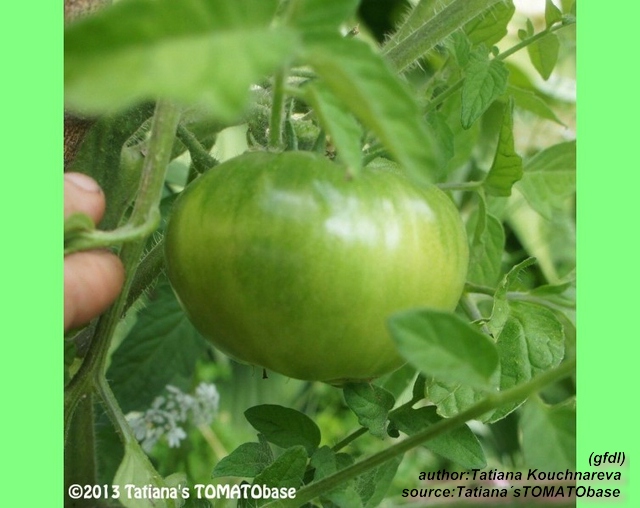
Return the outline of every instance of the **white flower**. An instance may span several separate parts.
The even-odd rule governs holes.
[[[184,430],[180,427],[173,427],[167,434],[167,439],[170,447],[174,448],[175,447],[179,447],[180,443],[182,439],[186,438],[186,434]]]
[[[180,442],[188,436],[182,425],[190,421],[196,425],[209,425],[217,412],[220,397],[215,385],[209,383],[201,382],[195,390],[194,396],[185,393],[173,385],[166,385],[166,396],[159,396],[154,399],[150,408],[143,412],[135,411],[127,414],[126,418],[130,425],[137,440],[141,442],[143,449],[149,453],[160,439],[165,436],[170,447],[180,447]]]

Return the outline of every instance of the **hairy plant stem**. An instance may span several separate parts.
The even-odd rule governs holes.
[[[402,72],[437,44],[468,22],[501,0],[455,0],[396,45],[382,51],[397,70]]]
[[[521,401],[536,393],[544,387],[571,375],[575,372],[576,362],[575,358],[563,363],[556,368],[539,375],[530,381],[500,393],[491,394],[478,403],[451,418],[442,420],[418,433],[407,438],[403,441],[339,471],[317,482],[313,483],[298,490],[295,498],[271,502],[263,506],[270,508],[292,508],[299,507],[323,493],[328,492],[343,483],[360,475],[413,448],[418,446],[435,437],[455,429],[470,420],[477,419],[486,413],[504,405]]]
[[[480,324],[483,333],[489,337],[493,337],[489,328],[486,323],[487,320],[483,317],[478,307],[474,301],[465,293],[462,297],[460,301],[460,306],[471,320],[476,323]]]
[[[117,300],[98,321],[93,339],[88,349],[83,362],[77,373],[65,389],[65,440],[72,417],[80,401],[91,394],[103,383],[105,363],[113,333],[121,317],[138,263],[144,249],[146,237],[141,237],[123,246],[120,255],[125,271],[125,281],[124,286]],[[137,198],[129,222],[133,229],[148,222],[150,217],[157,215],[167,166],[169,161],[180,114],[179,109],[171,103],[159,100],[154,116],[148,154],[143,167]],[[120,409],[108,407],[110,414]],[[108,399],[105,404],[110,407]],[[120,423],[114,421],[115,426]]]
[[[123,312],[126,313],[131,306],[136,302],[139,297],[153,285],[164,266],[164,238],[156,243],[144,256],[140,262],[138,268],[132,281]]]
[[[111,247],[118,244],[136,240],[142,237],[146,237],[156,229],[160,221],[160,214],[159,210],[151,210],[146,219],[142,224],[133,224],[130,222],[123,226],[110,231],[92,230],[75,234],[69,242],[65,237],[65,243],[64,254],[67,255],[79,251]]]
[[[177,137],[187,148],[190,154],[193,165],[198,173],[201,174],[210,168],[216,166],[218,162],[205,148],[199,141],[194,134],[183,125],[179,125],[177,129]]]

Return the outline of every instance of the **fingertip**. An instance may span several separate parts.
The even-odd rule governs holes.
[[[121,290],[125,278],[124,268],[119,258],[115,255],[107,251],[91,251],[76,253],[66,256],[64,266],[64,318],[65,330],[85,324],[106,310],[116,298]]]
[[[64,174],[64,214],[65,218],[74,213],[86,213],[97,224],[101,219],[104,213],[105,207],[105,196],[99,184],[92,178],[87,175],[80,173],[71,172]]]

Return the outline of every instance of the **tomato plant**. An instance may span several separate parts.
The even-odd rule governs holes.
[[[318,154],[287,151],[281,154],[253,153],[236,157],[203,176],[179,197],[171,217],[166,237],[167,273],[194,326],[232,357],[296,378],[327,381],[370,380],[400,366],[403,362],[386,330],[385,317],[399,310],[424,306],[453,311],[462,292],[468,263],[468,250],[465,231],[454,204],[434,185],[420,190],[403,177],[388,171],[371,171],[354,180],[346,179],[342,169]]]
[[[408,500],[402,494],[423,487],[420,472],[481,470],[515,473],[535,467],[551,471],[575,467],[575,102],[572,94],[576,13],[570,2],[539,1],[537,13],[521,12],[511,0],[394,1],[386,3],[350,0],[125,0],[70,21],[65,32],[66,169],[93,175],[106,192],[107,212],[97,228],[79,216],[65,225],[65,252],[109,247],[118,253],[127,272],[124,290],[110,309],[87,326],[65,335],[65,483],[116,486],[125,495],[101,502],[129,507],[213,505],[203,494],[221,487],[251,485],[271,499],[215,499],[215,506],[397,506]],[[490,485],[508,497],[517,486],[491,481]],[[94,505],[97,500],[64,498],[69,506]],[[461,479],[461,498],[476,480]],[[154,489],[176,495],[151,499]],[[292,488],[297,497],[273,500]]]

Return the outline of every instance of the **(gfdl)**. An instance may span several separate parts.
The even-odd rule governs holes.
[[[221,350],[238,360],[298,379],[339,383],[352,380],[369,380],[398,368],[403,363],[386,328],[386,319],[392,312],[421,306],[453,311],[464,287],[468,261],[467,239],[459,213],[447,195],[434,186],[418,187],[394,171],[366,169],[354,179],[347,178],[342,167],[317,154],[306,152],[265,153],[257,151],[236,157],[208,171],[186,189],[176,201],[168,226],[166,240],[167,273],[176,294],[195,327]]]

